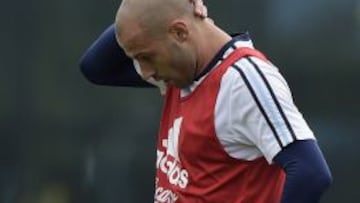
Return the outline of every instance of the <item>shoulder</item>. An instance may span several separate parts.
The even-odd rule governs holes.
[[[244,76],[247,76],[252,73],[264,74],[267,75],[269,74],[274,75],[281,76],[281,75],[278,68],[273,64],[269,61],[264,60],[254,56],[247,56],[242,58],[237,61],[231,66],[229,68],[225,73],[223,77],[223,79],[231,78],[235,77],[240,78],[244,78]]]
[[[296,140],[310,139],[314,138],[313,134],[299,111],[293,101],[290,89],[285,80],[276,67],[271,63],[255,57],[246,57],[239,60],[224,73],[221,82],[215,109],[215,118],[216,124],[219,134],[223,134],[232,135],[225,138],[233,140],[234,136],[246,145],[254,145],[261,150],[263,154],[270,163],[272,158],[284,147]]]

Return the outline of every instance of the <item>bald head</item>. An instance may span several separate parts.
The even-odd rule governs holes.
[[[158,34],[166,31],[166,29],[170,22],[175,19],[187,17],[188,18],[195,18],[193,14],[193,7],[192,3],[188,0],[127,0],[123,0],[117,13],[115,22],[116,26],[116,31],[119,36],[125,30],[135,25],[143,31],[147,32],[147,34]]]
[[[117,41],[129,57],[136,60],[140,65],[142,73],[144,78],[152,77],[169,82],[178,87],[184,87],[192,82],[196,75],[201,71],[217,52],[231,37],[218,28],[209,20],[194,16],[194,6],[190,0],[123,0],[116,16],[115,28]]]

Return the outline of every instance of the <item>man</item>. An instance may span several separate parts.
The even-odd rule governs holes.
[[[266,59],[264,55],[254,49],[248,35],[244,34],[232,38],[207,18],[194,17],[192,4],[183,0],[123,0],[116,17],[115,31],[107,30],[91,48],[83,56],[81,66],[83,73],[92,81],[98,84],[132,86],[148,86],[134,71],[133,60],[137,70],[144,80],[164,81],[166,87],[165,104],[161,122],[157,149],[155,202],[191,203],[195,202],[218,203],[306,203],[319,202],[321,196],[331,182],[330,172],[312,132],[293,102],[289,88],[277,68]],[[116,70],[117,74],[109,77],[104,70]],[[123,50],[116,45],[116,39]]]

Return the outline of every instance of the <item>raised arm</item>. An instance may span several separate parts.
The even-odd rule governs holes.
[[[151,86],[150,84],[141,79],[141,78],[137,73],[134,67],[132,59],[128,58],[121,48],[117,43],[115,37],[114,25],[110,25],[88,49],[84,53],[80,60],[80,67],[83,74],[87,79],[93,83],[100,85],[119,86]]]
[[[80,60],[80,68],[84,76],[91,82],[99,85],[118,86],[152,87],[154,86],[143,80],[135,70],[133,60],[127,57],[123,50],[118,44],[115,37],[114,25],[112,24],[101,34],[83,54]],[[207,9],[202,0],[190,0],[194,5],[194,14],[202,18],[207,17]]]

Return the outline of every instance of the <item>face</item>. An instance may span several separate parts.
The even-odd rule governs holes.
[[[147,35],[139,28],[135,33],[133,28],[132,32],[124,33],[120,36],[118,36],[118,40],[128,56],[138,61],[142,71],[144,79],[148,80],[151,76],[156,80],[162,80],[166,83],[181,88],[185,87],[191,84],[194,78],[196,66],[196,59],[195,54],[189,42],[177,39],[177,37],[170,33],[166,33],[160,36]]]

